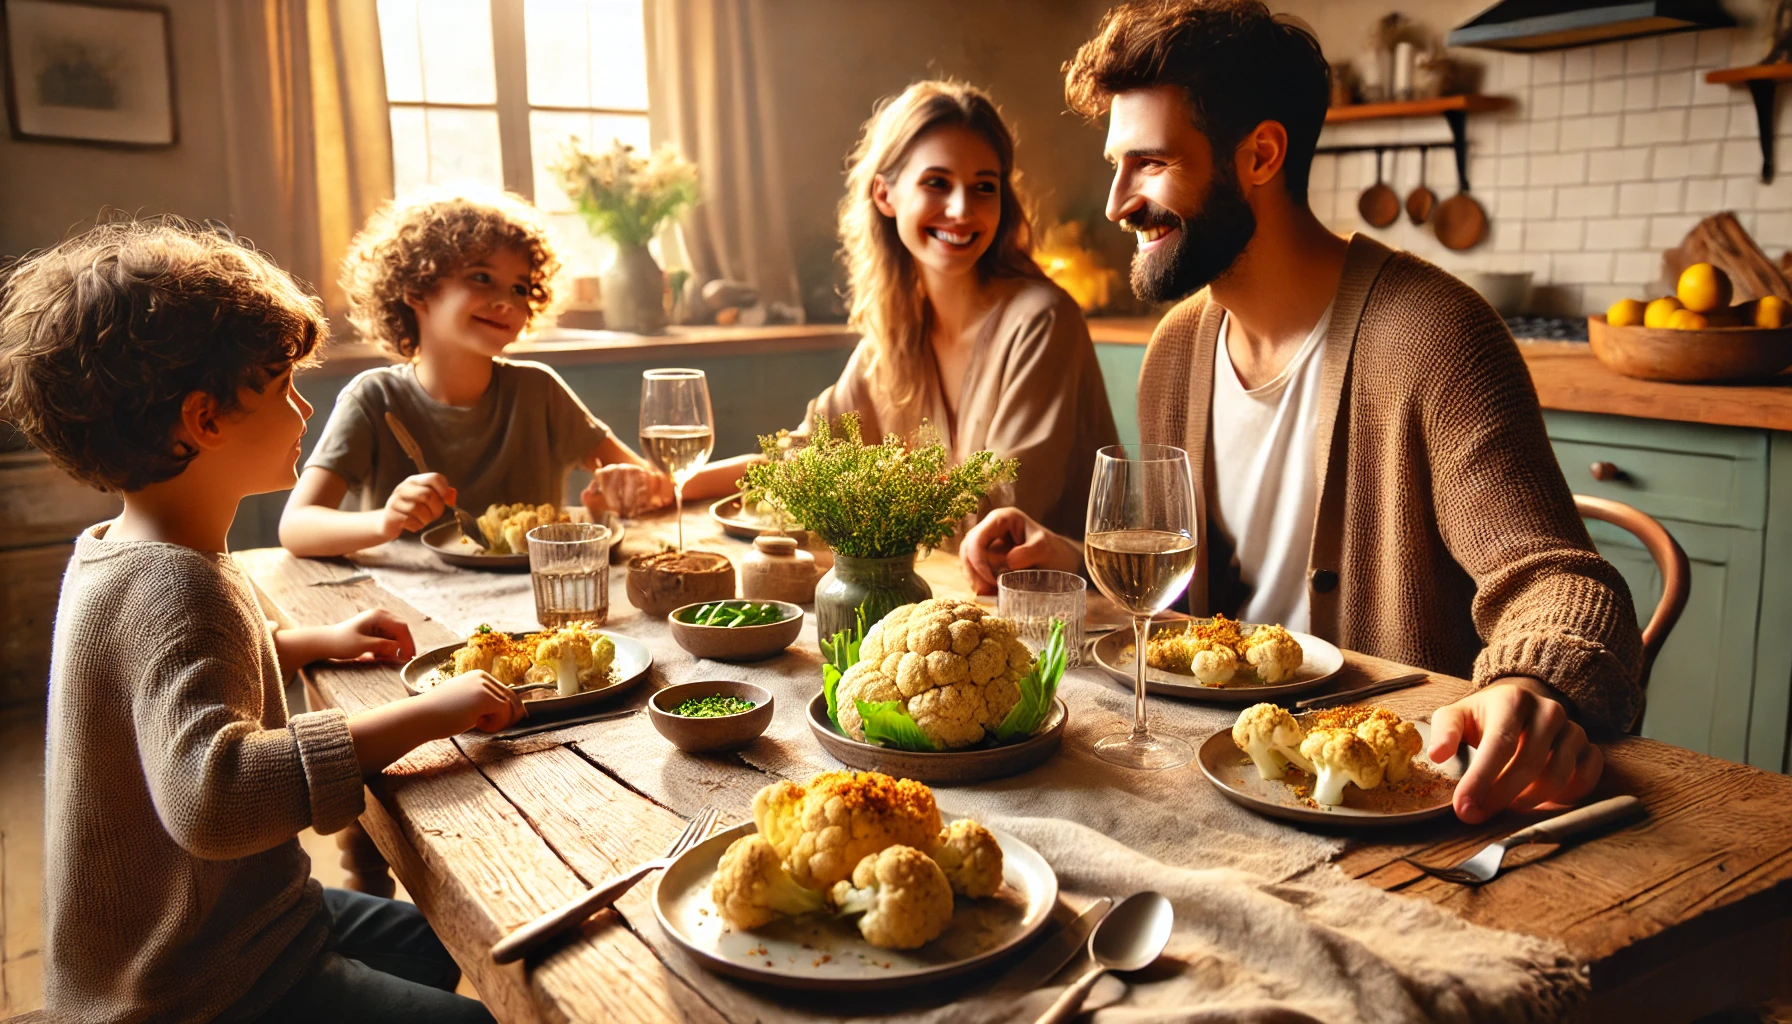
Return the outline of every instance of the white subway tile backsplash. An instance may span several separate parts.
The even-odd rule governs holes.
[[[1562,87],[1559,85],[1535,86],[1531,91],[1531,101],[1527,113],[1532,119],[1554,118],[1562,115]]]
[[[1683,32],[1660,38],[1660,70],[1665,71],[1673,71],[1691,68],[1695,65],[1698,41],[1696,34]]]
[[[1612,282],[1613,252],[1578,252],[1569,254],[1556,254],[1551,257],[1551,280],[1556,283],[1593,284],[1606,284]]]
[[[1532,178],[1535,183],[1547,185],[1577,185],[1587,181],[1587,153],[1582,151],[1534,157],[1532,164]]]
[[[1792,246],[1792,212],[1784,211],[1762,211],[1756,215],[1756,224],[1753,235],[1757,243],[1773,258],[1777,258],[1778,252]]]
[[[1727,107],[1703,107],[1695,106],[1690,108],[1685,139],[1690,142],[1699,141],[1717,141],[1728,138],[1728,122]]]
[[[1636,111],[1653,110],[1657,105],[1657,77],[1652,75],[1633,75],[1624,79],[1624,90],[1623,109],[1627,111]]]
[[[1494,226],[1495,236],[1492,240],[1496,252],[1501,253],[1522,254],[1527,251],[1525,245],[1526,221],[1508,219]]]
[[[1660,39],[1652,36],[1627,41],[1624,45],[1625,49],[1625,70],[1628,75],[1651,74],[1659,70]]]
[[[1497,161],[1496,183],[1501,186],[1522,186],[1528,183],[1528,171],[1529,157],[1522,154],[1516,155],[1501,155]]]
[[[1698,67],[1709,69],[1729,66],[1733,30],[1709,30],[1695,33],[1698,40],[1696,63]]]
[[[1620,145],[1622,120],[1617,114],[1592,117],[1587,126],[1585,137],[1585,145],[1591,149],[1611,148]]]
[[[1656,147],[1651,173],[1655,178],[1707,176],[1718,174],[1720,149],[1716,142],[1700,142],[1683,145],[1665,145]]]
[[[1661,74],[1657,84],[1657,103],[1661,106],[1687,106],[1691,104],[1693,89],[1694,71],[1677,71]]]
[[[1589,221],[1587,228],[1587,240],[1589,245],[1620,251],[1637,249],[1645,245],[1648,229],[1647,217],[1615,217],[1603,220]]]
[[[1757,140],[1737,140],[1733,139],[1722,143],[1719,170],[1727,175],[1754,173],[1758,175],[1761,163],[1761,150]]]
[[[1655,212],[1654,207],[1655,195],[1653,182],[1642,181],[1624,183],[1619,186],[1617,206],[1617,212],[1621,215],[1647,215]]]
[[[1556,210],[1556,192],[1555,188],[1534,186],[1525,190],[1524,197],[1523,216],[1530,221],[1547,220],[1555,216]]]
[[[1560,85],[1560,114],[1565,117],[1581,116],[1591,113],[1592,93],[1592,84],[1587,82],[1577,82]]]
[[[1617,186],[1609,184],[1599,185],[1585,185],[1561,188],[1557,193],[1557,208],[1564,215],[1593,218],[1610,217],[1616,210]]]
[[[1620,42],[1603,44],[1593,47],[1593,78],[1597,80],[1623,76],[1625,63],[1624,44]]]
[[[1531,153],[1553,153],[1558,149],[1560,121],[1556,120],[1531,122],[1527,135],[1526,150]]]
[[[1705,82],[1704,70],[1694,71],[1692,103],[1696,106],[1712,106],[1728,104],[1736,91],[1730,85]]]
[[[1729,209],[1744,209],[1756,207],[1758,177],[1734,177],[1726,180],[1723,195],[1723,205]]]
[[[1760,135],[1758,117],[1751,103],[1732,104],[1730,108],[1729,125],[1729,137],[1737,139],[1759,139]]]
[[[1718,178],[1694,178],[1686,181],[1685,188],[1684,210],[1688,213],[1705,216],[1721,211],[1724,205],[1725,181]]]
[[[1614,281],[1632,285],[1637,289],[1631,295],[1640,298],[1652,298],[1655,281],[1660,273],[1661,258],[1657,252],[1622,252],[1617,254],[1614,264]]]
[[[1588,154],[1588,181],[1592,183],[1627,182],[1643,181],[1649,177],[1649,150],[1645,148],[1633,149],[1608,149],[1594,150]]]
[[[1529,249],[1549,252],[1572,252],[1582,249],[1585,241],[1585,221],[1577,218],[1560,217],[1540,222],[1534,220],[1527,222],[1526,235]]]
[[[1621,78],[1593,81],[1591,95],[1591,110],[1595,113],[1615,113],[1624,109],[1625,80]]]
[[[1651,218],[1649,248],[1663,250],[1677,246],[1683,241],[1685,236],[1702,218],[1691,215],[1670,215]]]
[[[1627,146],[1679,142],[1684,140],[1687,112],[1683,108],[1625,113],[1623,117],[1622,141]]]
[[[1592,47],[1578,47],[1563,52],[1563,81],[1568,83],[1588,81],[1592,78],[1594,57]]]
[[[1536,86],[1562,82],[1563,66],[1563,59],[1561,51],[1551,51],[1532,55],[1531,74],[1531,85]]]

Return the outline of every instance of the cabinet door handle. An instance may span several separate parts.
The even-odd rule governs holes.
[[[1590,474],[1595,481],[1607,482],[1617,480],[1625,475],[1614,463],[1606,461],[1596,461],[1590,465]]]

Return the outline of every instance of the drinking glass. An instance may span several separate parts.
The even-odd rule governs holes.
[[[555,629],[572,622],[586,621],[601,625],[606,621],[609,602],[609,564],[610,530],[601,524],[571,522],[541,525],[530,530],[526,536],[537,619],[544,628]]]
[[[713,417],[705,373],[701,370],[673,368],[644,371],[639,435],[644,455],[657,467],[671,477],[674,484],[677,524],[677,551],[684,552],[682,529],[682,489],[685,482],[707,462],[714,445]]]
[[[1086,558],[1091,577],[1101,592],[1132,616],[1135,636],[1135,713],[1132,731],[1104,737],[1094,745],[1096,756],[1115,764],[1138,769],[1161,770],[1186,765],[1194,756],[1190,743],[1169,735],[1154,735],[1148,730],[1146,696],[1146,656],[1149,625],[1153,614],[1167,608],[1188,585],[1196,564],[1195,508],[1189,459],[1184,449],[1159,445],[1108,446],[1097,453],[1086,523]]]
[[[998,614],[1016,624],[1018,638],[1036,655],[1048,643],[1053,621],[1063,621],[1067,668],[1079,665],[1083,640],[1087,582],[1078,574],[1053,570],[1019,570],[1002,573],[998,579]]]

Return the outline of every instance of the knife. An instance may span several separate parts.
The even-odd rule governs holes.
[[[1295,702],[1295,707],[1304,710],[1320,707],[1335,701],[1346,702],[1364,697],[1381,694],[1414,686],[1427,681],[1430,676],[1426,673],[1420,672],[1395,677],[1362,687]]]
[[[1024,959],[1002,976],[991,991],[1033,991],[1043,986],[1059,973],[1069,961],[1082,952],[1089,935],[1111,908],[1114,901],[1107,896],[1092,901],[1084,911],[1045,939]]]
[[[429,473],[420,446],[402,422],[394,413],[388,411],[383,415],[386,423],[401,447],[420,473]],[[455,504],[450,503],[446,506],[453,514],[463,534],[487,550],[492,546],[476,519]]]

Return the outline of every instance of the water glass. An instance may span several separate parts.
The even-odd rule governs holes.
[[[572,522],[540,525],[527,533],[531,577],[538,621],[544,628],[555,629],[572,622],[586,621],[601,625],[606,621],[609,604],[609,565],[610,531],[605,525]]]
[[[1056,570],[1018,570],[1001,574],[998,580],[998,614],[1016,623],[1018,638],[1036,655],[1048,642],[1054,620],[1063,622],[1067,667],[1075,667],[1080,664],[1084,635],[1087,583],[1080,575]]]

